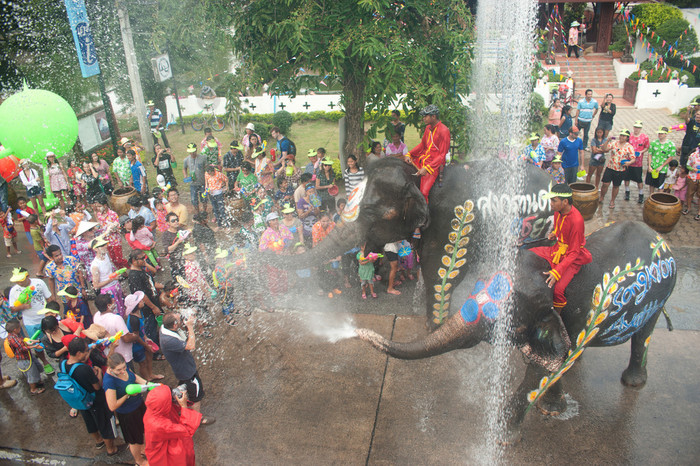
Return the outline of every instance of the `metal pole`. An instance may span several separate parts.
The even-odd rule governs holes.
[[[97,76],[100,91],[107,121],[114,153],[116,156],[118,144],[118,135],[115,126],[114,114],[111,101],[106,91],[103,75],[101,71]]]
[[[128,72],[140,135],[142,144],[147,152],[153,152],[153,139],[150,132],[150,128],[146,119],[146,112],[145,101],[141,84],[129,17],[126,7],[123,3],[117,2],[117,11],[119,20]]]

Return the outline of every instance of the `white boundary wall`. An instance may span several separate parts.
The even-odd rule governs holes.
[[[696,87],[690,88],[684,85],[679,85],[678,80],[672,80],[667,83],[650,83],[644,80],[640,80],[636,96],[635,107],[639,109],[652,108],[668,108],[671,112],[676,113],[681,109],[686,107],[695,96],[700,95],[700,88]]]

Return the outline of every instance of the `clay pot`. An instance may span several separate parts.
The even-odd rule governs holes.
[[[682,206],[680,200],[675,196],[668,193],[657,192],[650,195],[644,204],[643,211],[643,219],[646,224],[659,233],[667,233],[671,231],[679,220],[681,215]]]
[[[127,203],[128,199],[137,193],[134,187],[130,186],[126,186],[114,190],[110,199],[111,208],[120,216],[127,215],[130,207]]]
[[[226,210],[231,218],[236,221],[238,220],[242,212],[248,210],[248,205],[245,199],[239,198],[230,198],[227,203]]]
[[[594,215],[597,209],[599,202],[599,194],[597,188],[593,184],[582,182],[577,182],[570,185],[573,192],[573,204],[580,212],[584,220],[590,220]]]

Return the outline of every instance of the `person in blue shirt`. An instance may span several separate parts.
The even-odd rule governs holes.
[[[585,91],[585,98],[578,102],[578,119],[577,126],[583,130],[583,148],[586,149],[588,144],[588,137],[591,124],[593,119],[597,114],[599,110],[599,105],[597,101],[592,98],[593,92],[590,88]]]
[[[561,140],[556,153],[562,158],[562,167],[564,170],[566,178],[566,183],[570,184],[575,182],[577,178],[577,174],[579,166],[583,166],[583,144],[580,138],[578,138],[579,128],[575,126],[572,126],[567,137]]]
[[[146,175],[146,172],[142,164],[136,158],[136,153],[132,150],[127,150],[127,159],[129,160],[132,176],[132,180],[134,188],[140,193],[145,195],[148,191],[148,187]]]

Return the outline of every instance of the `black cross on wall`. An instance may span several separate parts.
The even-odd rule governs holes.
[[[308,111],[308,108],[311,106],[307,103],[309,102],[304,102],[306,103],[302,106],[305,107]]]
[[[660,91],[657,89],[658,90],[654,90],[656,91],[652,93],[655,97],[655,98],[659,96],[657,95],[660,95]]]
[[[331,102],[327,105],[332,109],[333,109],[335,105],[333,102]]]
[[[249,106],[250,109],[255,110],[256,107],[252,102]]]
[[[285,110],[283,109],[287,106],[283,103],[280,103],[279,105],[282,110]]]

